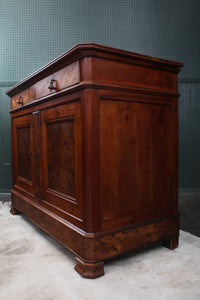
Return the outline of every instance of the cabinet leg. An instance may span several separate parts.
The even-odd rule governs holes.
[[[12,203],[11,206],[10,213],[14,215],[21,214],[21,212],[16,209],[13,205]]]
[[[171,250],[173,250],[178,247],[179,239],[177,236],[176,238],[174,238],[170,240],[164,242],[163,245]]]
[[[104,275],[104,263],[103,261],[95,263],[85,262],[81,260],[82,259],[76,257],[77,265],[76,263],[75,269],[82,277],[94,279],[103,275]]]

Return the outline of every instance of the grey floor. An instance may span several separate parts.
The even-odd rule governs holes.
[[[200,193],[180,193],[179,198],[179,205],[180,221],[180,225],[181,229],[192,234],[197,236],[200,237]]]
[[[5,195],[1,195],[0,200],[0,300],[112,300],[189,300],[200,300],[200,264],[199,260],[200,254],[200,238],[188,232],[180,231],[180,242],[179,247],[172,251],[160,245],[153,246],[139,251],[135,251],[110,260],[105,262],[105,275],[95,280],[90,280],[82,278],[78,273],[74,271],[75,259],[74,255],[67,250],[53,239],[43,232],[23,215],[16,215],[14,216],[9,213],[10,205],[10,196]],[[193,233],[199,234],[199,195],[187,195],[183,194],[180,198],[181,227]]]
[[[180,228],[184,231],[188,232],[199,237],[200,237],[200,193],[179,193],[179,203],[180,223]],[[0,194],[0,201],[4,202],[8,202],[11,201],[11,196],[8,194]]]
[[[8,202],[11,201],[11,197],[10,194],[0,194],[0,201],[4,202]]]

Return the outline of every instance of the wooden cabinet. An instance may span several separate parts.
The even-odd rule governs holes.
[[[182,64],[90,43],[76,46],[16,85],[7,92],[11,99],[12,139],[13,181],[11,213],[15,214],[21,212],[76,255],[77,263],[75,268],[83,277],[94,278],[103,275],[103,261],[127,251],[160,242],[172,249],[178,246],[179,220],[177,203],[178,181],[178,103],[177,74]]]

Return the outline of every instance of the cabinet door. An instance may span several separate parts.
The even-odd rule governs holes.
[[[44,110],[41,115],[42,125],[42,167],[43,189],[43,199],[50,204],[59,209],[72,216],[81,217],[81,121],[80,102],[75,102]]]
[[[41,172],[40,164],[39,145],[39,141],[40,137],[39,130],[40,112],[33,112],[33,113],[21,117],[13,118],[12,122],[13,124],[13,143],[12,147],[13,159],[13,184],[16,188],[24,190],[40,198],[41,191],[40,182],[40,170]]]

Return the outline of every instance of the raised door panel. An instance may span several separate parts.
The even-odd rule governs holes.
[[[129,217],[133,223],[144,220],[150,217],[154,217],[161,212],[169,212],[172,208],[172,193],[171,189],[172,183],[173,160],[172,149],[172,110],[170,105],[147,103],[141,103],[121,101],[112,101],[102,100],[100,104],[100,157],[101,171],[100,180],[101,218],[103,222]]]
[[[82,216],[81,185],[81,121],[80,102],[75,102],[48,109],[42,112],[42,137],[43,185],[43,200],[72,217],[81,218]]]
[[[39,112],[35,112],[24,116],[23,117],[13,118],[12,122],[13,124],[12,128],[13,132],[13,148],[12,152],[13,158],[13,183],[14,187],[21,189],[34,195],[35,196],[40,197],[40,169],[39,146],[38,142],[39,140]]]

